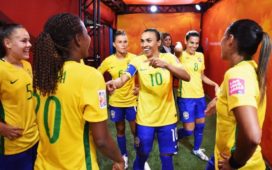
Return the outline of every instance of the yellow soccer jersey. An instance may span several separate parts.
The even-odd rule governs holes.
[[[38,131],[38,127],[36,121],[36,115],[34,111],[34,102],[32,96],[32,71],[30,63],[26,61],[22,61],[23,68],[17,67],[3,60],[0,60],[0,117],[1,121],[6,123],[12,126],[17,127],[24,129],[22,137],[20,137],[12,141],[0,135],[0,154],[10,155],[20,153],[30,148],[36,144],[38,140],[39,136]]]
[[[135,85],[135,81],[132,77],[125,85],[119,89],[116,89],[114,93],[109,96],[109,103],[111,106],[118,107],[129,107],[136,106],[136,101],[137,97],[133,93],[133,89]],[[124,59],[121,59],[117,58],[115,54],[112,55],[108,57],[103,61],[98,69],[103,75],[105,72],[109,72],[113,80],[119,77],[120,77],[127,68],[128,64],[129,63],[131,59],[135,57],[135,55],[128,53]]]
[[[256,72],[257,64],[253,61],[243,61],[238,64],[230,69],[225,73],[224,80],[220,88],[221,89],[217,96],[219,97],[216,104],[217,112],[216,141],[215,150],[215,156],[216,170],[218,167],[217,163],[220,158],[221,160],[220,153],[224,153],[230,156],[232,148],[235,148],[235,140],[236,126],[237,126],[235,117],[232,110],[234,108],[247,105],[256,107],[258,112],[258,118],[260,126],[262,127],[265,115],[266,101],[265,99],[262,104],[259,104],[260,97],[258,84]],[[266,168],[262,158],[261,149],[259,145],[254,154],[248,161],[245,166],[240,169],[246,170],[259,169],[261,170]]]
[[[172,124],[177,122],[177,113],[176,111],[172,88],[173,75],[166,69],[162,68],[154,68],[150,66],[145,55],[141,55],[131,60],[130,64],[137,70],[139,81],[140,88],[138,102],[138,106],[136,118],[136,122],[141,125],[154,127],[167,125]],[[160,59],[164,60],[169,63],[176,66],[182,66],[179,62],[176,57],[169,53],[160,53]],[[129,76],[133,76],[130,72],[126,72]]]
[[[180,61],[184,66],[186,70],[190,75],[191,78],[189,82],[179,80],[179,86],[177,95],[178,97],[187,98],[199,98],[204,97],[204,94],[202,82],[202,74],[205,68],[204,58],[203,54],[199,52],[195,52],[195,54],[194,55],[190,55],[188,52],[184,51],[179,59]]]
[[[81,170],[90,169],[95,170],[99,169],[97,163],[95,148],[88,122],[99,122],[107,119],[107,107],[105,85],[103,77],[96,69],[90,67],[74,61],[68,61],[64,63],[63,76],[59,79],[58,88],[55,95],[47,97],[48,96],[36,95],[39,102],[39,107],[37,115],[40,134],[40,142],[38,148],[38,153],[35,165],[35,169],[42,169],[46,170],[57,169]]]

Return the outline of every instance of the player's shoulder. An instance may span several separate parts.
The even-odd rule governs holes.
[[[108,63],[114,60],[115,58],[115,54],[113,54],[107,57],[103,60],[103,63]]]
[[[132,53],[128,52],[127,55],[129,58],[133,58],[137,56],[136,55]]]

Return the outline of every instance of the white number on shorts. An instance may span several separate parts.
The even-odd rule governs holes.
[[[177,129],[178,128],[173,128],[175,129],[171,129],[172,134],[172,138],[173,142],[174,142],[178,140]]]

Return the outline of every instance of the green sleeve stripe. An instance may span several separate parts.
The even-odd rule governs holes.
[[[182,97],[182,80],[179,80],[179,93],[178,97]]]
[[[231,149],[231,153],[234,153],[236,149],[236,145],[238,137],[238,129],[236,126],[235,133],[235,142]]]
[[[90,151],[89,135],[89,124],[90,123],[86,122],[84,128],[84,144],[85,158],[86,166],[86,170],[92,170],[91,156]]]
[[[3,106],[1,100],[0,103],[0,120],[1,122],[5,122],[5,115]],[[4,154],[4,137],[2,136],[0,136],[0,154]]]

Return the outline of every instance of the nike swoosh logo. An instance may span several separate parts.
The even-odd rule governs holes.
[[[10,84],[13,84],[17,82],[19,80],[17,79],[13,81],[10,81]]]

